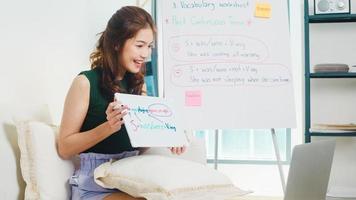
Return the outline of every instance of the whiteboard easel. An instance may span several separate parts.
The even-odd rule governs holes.
[[[162,53],[158,53],[159,77],[164,77],[160,92],[164,96],[174,100],[183,114],[195,120],[187,120],[185,128],[193,130],[215,129],[215,143],[217,147],[219,128],[233,129],[238,128],[295,127],[295,113],[290,59],[288,9],[287,1],[269,0],[266,8],[271,12],[269,16],[257,16],[255,11],[265,5],[253,0],[239,1],[237,7],[226,6],[226,2],[219,0],[212,0],[207,4],[196,6],[193,0],[182,2],[157,0],[157,19],[159,38],[158,47]],[[285,182],[274,128],[271,133],[283,189],[285,191]],[[215,148],[215,167],[217,167],[218,148]],[[219,116],[219,120],[212,116]],[[246,57],[241,55],[252,55]]]

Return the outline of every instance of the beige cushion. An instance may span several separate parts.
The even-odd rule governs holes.
[[[71,176],[74,170],[74,167],[72,162],[68,160],[63,160],[58,156],[56,148],[56,137],[57,127],[51,126],[43,122],[35,121],[26,121],[16,120],[16,125],[18,133],[18,142],[21,154],[20,161],[22,175],[26,183],[25,195],[25,199],[62,200],[69,199],[70,195],[70,188],[68,182],[69,177]]]
[[[179,155],[173,154],[171,152],[168,148],[164,147],[152,147],[147,150],[142,154],[145,155],[160,155],[170,157],[183,159],[192,161],[197,162],[202,164],[206,164],[207,163],[206,158],[206,151],[205,140],[201,138],[197,138],[192,136],[189,139],[189,145],[184,153]]]
[[[203,200],[219,200],[231,197],[239,196],[249,193],[234,186],[230,180],[223,174],[205,165],[195,162],[169,157],[157,155],[141,155],[120,160],[113,162],[108,162],[101,165],[94,171],[94,176],[96,183],[106,188],[116,188],[129,194],[135,197],[144,197],[150,200]]]

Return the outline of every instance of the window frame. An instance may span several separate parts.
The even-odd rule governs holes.
[[[278,164],[278,160],[262,160],[250,159],[246,160],[242,159],[219,159],[218,155],[219,143],[216,139],[219,138],[219,134],[223,134],[218,129],[218,132],[215,131],[214,144],[214,159],[207,159],[207,163],[210,164],[215,164],[215,160],[217,162],[217,166],[219,164],[244,164],[265,165],[274,165]],[[290,163],[291,159],[291,130],[292,129],[289,128],[285,129],[286,138],[285,143],[286,141],[286,151],[282,153],[285,153],[285,158],[287,159],[281,160],[281,164],[282,164],[286,165]],[[270,132],[271,136],[272,138],[272,132],[271,134]]]

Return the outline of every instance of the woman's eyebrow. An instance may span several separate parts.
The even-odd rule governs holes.
[[[136,40],[136,42],[147,44],[147,42],[142,40]]]
[[[136,42],[146,44],[153,44],[153,40],[152,42],[147,42],[143,40],[136,40]]]

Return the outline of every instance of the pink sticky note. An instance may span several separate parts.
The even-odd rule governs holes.
[[[202,100],[202,96],[201,91],[186,91],[185,94],[185,105],[188,106],[201,106]]]

